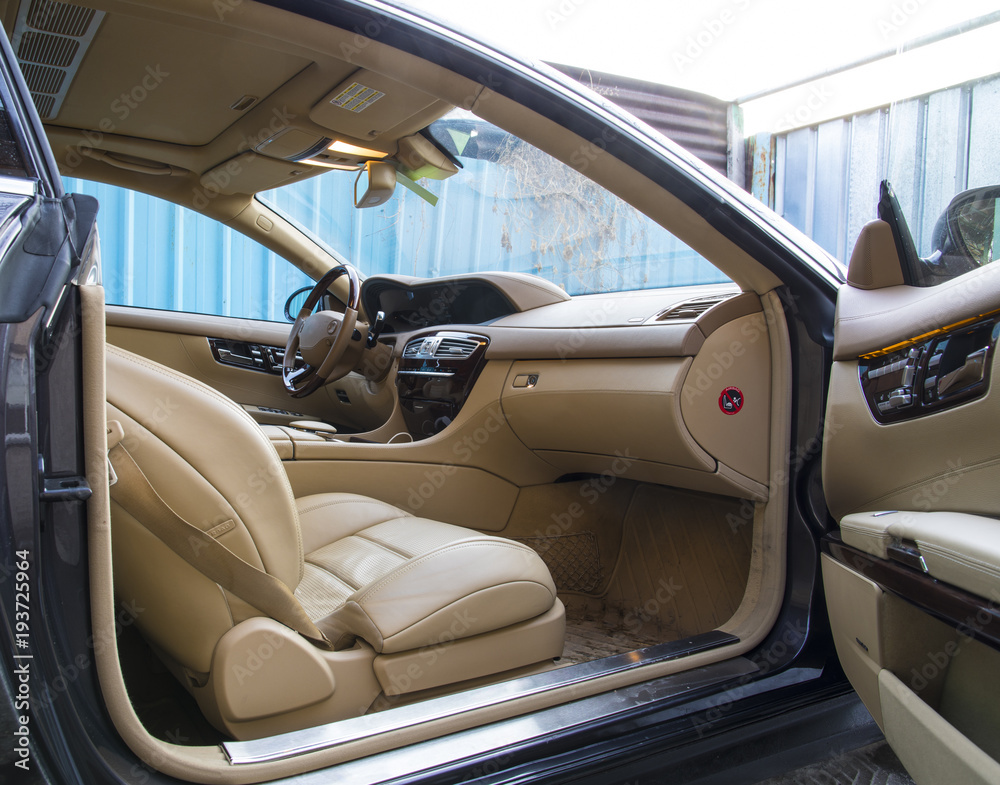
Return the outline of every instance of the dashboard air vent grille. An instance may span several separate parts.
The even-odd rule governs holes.
[[[467,357],[473,354],[479,344],[472,340],[453,338],[442,338],[434,353],[435,357]]]
[[[403,352],[403,358],[414,358],[463,359],[471,356],[479,346],[480,342],[473,339],[439,335],[413,340],[406,345]]]
[[[717,304],[735,295],[737,293],[729,292],[690,299],[675,305],[661,312],[655,317],[653,321],[686,320],[693,320]]]

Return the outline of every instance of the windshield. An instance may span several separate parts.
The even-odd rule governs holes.
[[[456,110],[430,126],[427,134],[459,164],[459,172],[446,180],[421,179],[420,184],[440,199],[435,206],[408,189],[397,187],[394,196],[382,206],[366,209],[353,208],[354,172],[336,172],[260,194],[261,199],[346,256],[364,275],[397,274],[429,278],[486,271],[506,271],[538,275],[564,288],[570,295],[724,282],[730,280],[708,261],[650,219],[579,172],[512,135],[466,111]],[[581,149],[579,165],[583,170],[595,152]]]

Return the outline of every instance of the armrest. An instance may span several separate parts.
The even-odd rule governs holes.
[[[848,515],[840,522],[844,542],[881,558],[890,558],[889,548],[905,542],[915,543],[929,575],[982,597],[1000,601],[1000,520],[962,513],[901,511],[897,512],[876,512]]]

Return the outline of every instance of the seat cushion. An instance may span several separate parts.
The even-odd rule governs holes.
[[[334,640],[361,637],[379,653],[394,653],[497,630],[536,617],[550,610],[556,602],[556,590],[545,564],[533,550],[518,543],[444,523],[420,518],[377,500],[352,494],[334,493],[303,497],[297,500],[306,561],[304,575],[295,593],[313,620]]]

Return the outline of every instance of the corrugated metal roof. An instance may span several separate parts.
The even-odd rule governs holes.
[[[729,131],[728,122],[730,104],[710,96],[683,89],[632,78],[553,63],[554,67],[617,104],[717,170],[724,175],[728,174]]]

